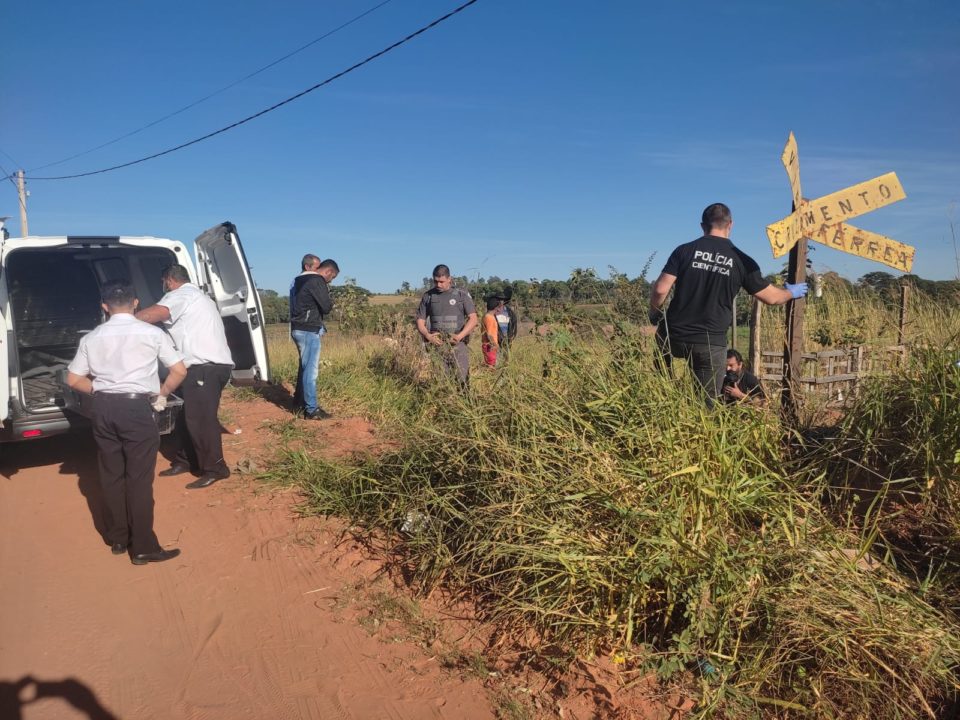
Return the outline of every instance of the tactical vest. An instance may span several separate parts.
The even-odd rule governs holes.
[[[430,301],[428,315],[430,322],[430,327],[433,332],[443,332],[454,334],[462,330],[466,321],[466,314],[463,303],[464,299],[464,291],[458,287],[445,292],[430,294]]]

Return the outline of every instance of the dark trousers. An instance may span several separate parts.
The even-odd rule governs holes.
[[[101,392],[94,395],[93,432],[98,449],[100,480],[106,511],[105,515],[106,539],[111,544],[119,543],[128,546],[133,554],[158,552],[161,548],[153,529],[154,504],[153,485],[157,454],[159,446],[159,433],[148,398],[133,398]]]
[[[703,392],[707,406],[712,408],[722,392],[722,384],[726,368],[726,345],[715,345],[684,342],[670,339],[661,325],[657,330],[658,352],[657,363],[669,370],[674,357],[687,360],[698,383],[698,388]]]
[[[231,369],[229,365],[215,364],[201,364],[189,366],[186,378],[177,391],[183,400],[182,413],[173,435],[177,448],[175,464],[186,464],[202,474],[211,473],[226,476],[229,472],[223,457],[221,426],[217,415],[222,392],[230,378]]]
[[[470,354],[468,344],[461,342],[453,346],[447,344],[436,346],[428,344],[423,345],[431,354],[434,364],[443,368],[443,372],[455,375],[461,388],[466,389],[469,385]]]

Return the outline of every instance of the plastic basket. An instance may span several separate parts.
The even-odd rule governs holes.
[[[167,399],[167,406],[163,411],[159,412],[154,411],[154,416],[157,424],[158,430],[161,435],[169,434],[174,430],[178,418],[181,412],[183,404],[183,400],[176,396],[171,394]]]

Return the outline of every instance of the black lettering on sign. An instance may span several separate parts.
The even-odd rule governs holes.
[[[795,162],[796,160],[796,156],[795,152],[792,152],[789,160],[788,164],[792,166]]]
[[[883,255],[884,261],[888,263],[892,260],[892,249],[890,245],[885,245]]]
[[[875,257],[879,248],[878,244],[874,240],[870,240],[867,245],[867,252],[871,257]]]
[[[840,199],[839,202],[839,207],[841,212],[845,214],[853,214],[852,200],[844,200]]]
[[[808,224],[812,225],[816,223],[815,215],[813,210],[808,210],[803,213],[803,218]]]
[[[885,199],[889,199],[892,194],[891,190],[884,184],[880,184],[879,189],[881,196]]]
[[[773,241],[774,245],[777,250],[783,249],[784,245],[780,240],[781,236],[781,231],[777,230],[774,235]]]
[[[827,222],[833,220],[828,211],[830,206],[821,206],[820,211],[823,217],[823,220]]]
[[[844,247],[843,236],[843,231],[840,225],[834,226],[834,231],[833,236],[831,241],[833,245],[840,247]]]
[[[870,204],[866,197],[869,193],[869,191],[865,191],[858,193],[858,194],[863,201],[865,206],[869,207]]]
[[[858,235],[853,235],[851,239],[851,245],[854,250],[858,252],[860,247],[865,241],[863,237]]]

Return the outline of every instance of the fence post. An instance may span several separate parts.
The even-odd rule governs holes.
[[[749,332],[749,359],[751,371],[755,374],[761,373],[761,352],[760,329],[760,322],[762,307],[762,303],[753,296],[750,319]]]
[[[801,382],[803,362],[805,296],[788,301],[786,308],[787,323],[786,328],[786,341],[784,347],[784,364],[783,387],[781,395],[782,408],[791,420],[796,420],[802,400],[802,391]],[[808,242],[806,238],[802,238],[790,249],[787,282],[792,284],[805,282]]]
[[[910,296],[910,285],[907,281],[900,284],[900,302],[899,315],[898,338],[898,345],[903,345],[905,341],[905,331],[907,320],[909,296]]]

